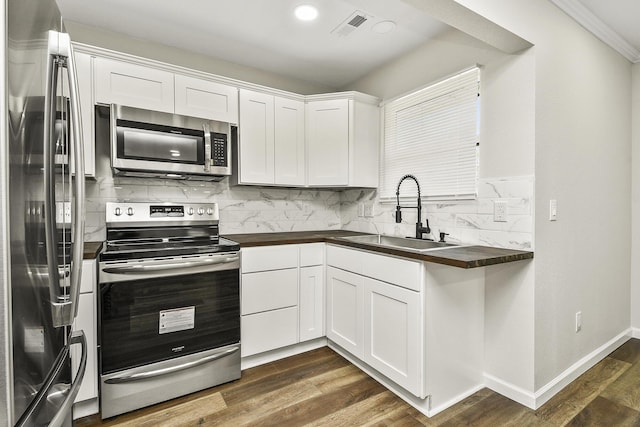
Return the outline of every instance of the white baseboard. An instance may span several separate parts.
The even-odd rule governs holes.
[[[549,400],[566,386],[603,359],[612,352],[631,338],[632,330],[629,328],[618,335],[578,361],[537,391],[535,394],[535,406],[531,409],[537,409]]]
[[[529,408],[534,408],[536,403],[536,398],[535,394],[513,384],[509,383],[489,374],[484,373],[484,380],[486,387],[508,398]]]
[[[632,330],[632,338],[640,339],[640,328],[637,328],[633,327]]]
[[[243,370],[275,361],[281,359],[299,354],[319,348],[327,346],[327,340],[325,336],[314,340],[307,341],[286,347],[246,357],[242,357],[241,362],[241,369]]]
[[[483,389],[486,386],[483,384],[481,384],[472,388],[442,404],[434,408],[429,409],[425,414],[429,417],[432,417],[458,403],[477,392]],[[419,408],[416,409],[420,410]]]

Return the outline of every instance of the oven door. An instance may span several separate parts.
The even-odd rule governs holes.
[[[211,254],[143,260],[100,262],[100,291],[99,295],[101,371],[102,375],[238,343],[240,334],[239,256],[237,252],[220,254]]]

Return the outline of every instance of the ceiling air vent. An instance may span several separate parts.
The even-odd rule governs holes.
[[[363,23],[367,21],[370,17],[362,12],[357,11],[352,14],[344,21],[334,29],[331,32],[331,33],[341,37],[345,37],[351,34],[355,30],[359,28]]]

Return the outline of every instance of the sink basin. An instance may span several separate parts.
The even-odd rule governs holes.
[[[455,247],[459,245],[448,243],[444,243],[426,240],[380,235],[361,235],[363,236],[341,237],[345,240],[359,243],[377,245],[381,246],[399,248],[416,251],[426,251]]]

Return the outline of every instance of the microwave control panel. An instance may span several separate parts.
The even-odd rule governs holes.
[[[227,134],[211,132],[212,153],[211,154],[212,158],[211,165],[224,167],[228,166],[228,150],[227,143],[228,145]]]

